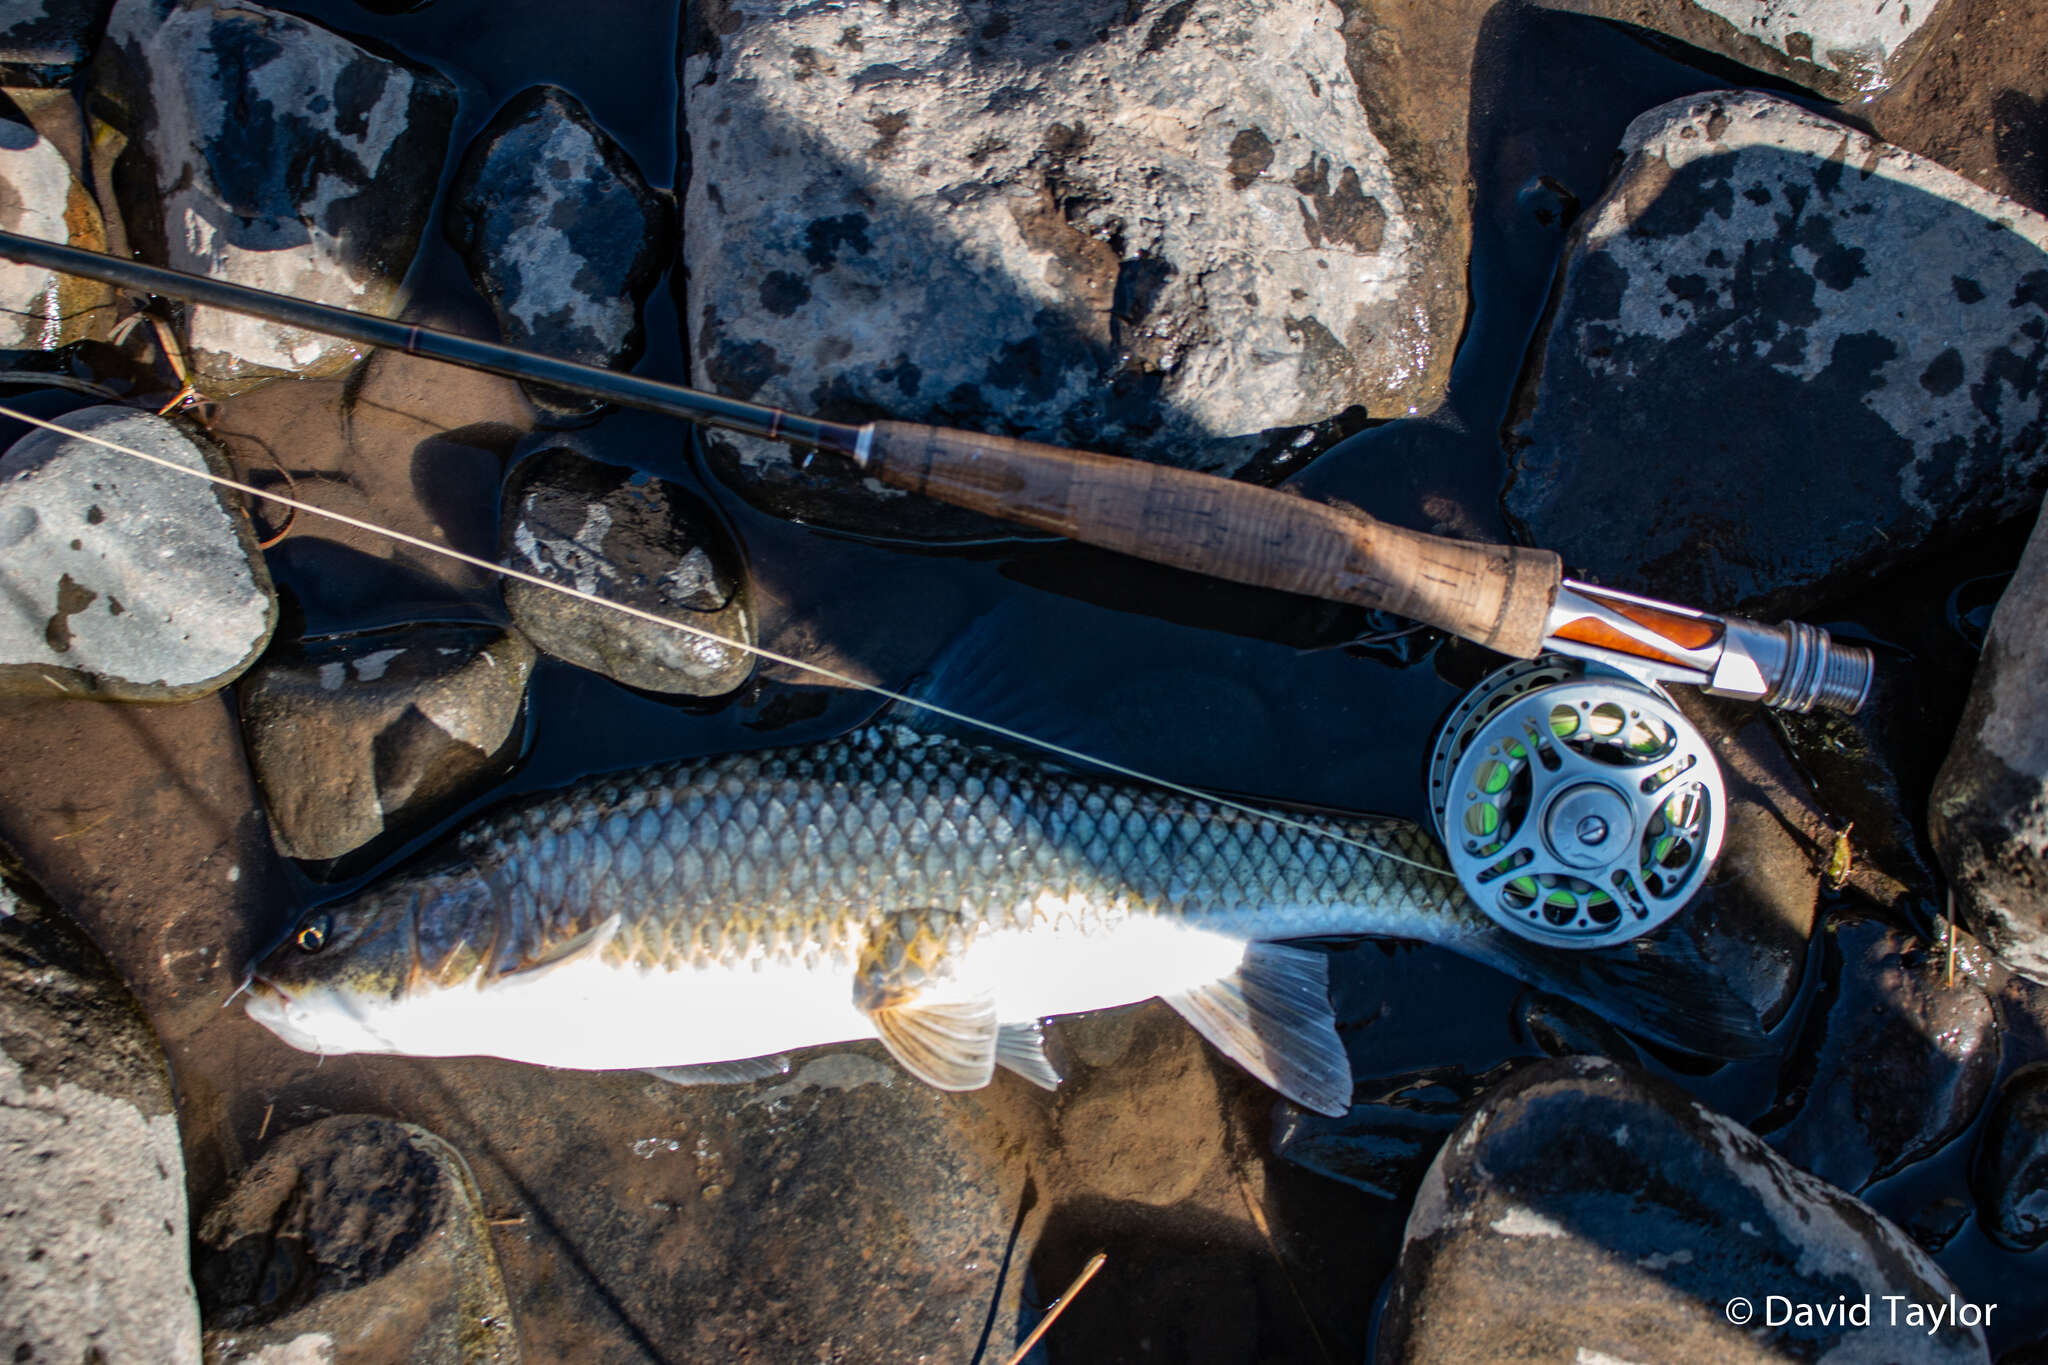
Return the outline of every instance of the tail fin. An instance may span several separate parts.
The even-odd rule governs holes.
[[[1757,1014],[1681,932],[1667,931],[1601,950],[1572,950],[1544,947],[1501,930],[1480,941],[1460,943],[1457,951],[1581,1004],[1647,1040],[1688,1053],[1731,1060],[1762,1055],[1771,1050]]]

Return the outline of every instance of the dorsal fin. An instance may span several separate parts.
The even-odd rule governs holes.
[[[990,1083],[995,1069],[1000,1030],[993,1001],[985,997],[883,1006],[868,1012],[880,1037],[897,1061],[918,1078],[943,1091],[980,1090]]]
[[[1338,1036],[1328,995],[1327,960],[1321,953],[1272,943],[1249,944],[1239,969],[1216,982],[1164,997],[1197,1031],[1246,1070],[1294,1102],[1322,1114],[1341,1117],[1351,1106],[1352,1080],[1349,1061]]]

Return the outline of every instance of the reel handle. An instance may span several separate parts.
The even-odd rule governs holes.
[[[876,421],[863,427],[853,458],[864,471],[894,487],[1115,551],[1225,579],[1380,609],[1421,621],[1515,657],[1532,657],[1540,651],[1561,573],[1560,557],[1550,551],[1452,540],[1385,524],[1360,512],[1207,474],[1014,439],[895,421]]]

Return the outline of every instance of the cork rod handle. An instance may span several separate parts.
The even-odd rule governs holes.
[[[1228,479],[1127,459],[911,423],[877,421],[864,430],[865,470],[889,485],[1133,556],[1216,577],[1394,612],[1521,658],[1538,654],[1561,573],[1559,558],[1548,551],[1456,541],[1387,525],[1360,513]]]

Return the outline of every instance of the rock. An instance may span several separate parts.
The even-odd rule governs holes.
[[[189,1272],[184,1160],[165,1060],[149,1024],[104,957],[25,882],[0,870],[0,1226],[0,1351],[9,1361],[199,1361],[200,1323]]]
[[[2016,1251],[2031,1251],[2048,1243],[2048,1062],[2036,1062],[2017,1070],[2005,1080],[1980,1141],[1972,1179],[1980,1226],[1994,1241]]]
[[[0,15],[0,88],[48,88],[66,85],[91,56],[113,0],[13,0]]]
[[[11,191],[0,198],[0,230],[98,252],[108,250],[105,227],[96,203],[61,150],[24,118],[16,118],[5,101],[0,101],[0,182]],[[110,288],[78,277],[8,261],[0,261],[0,350],[52,350],[89,337],[104,337],[115,319],[114,295]]]
[[[627,154],[568,92],[543,84],[511,99],[470,146],[451,189],[445,232],[466,261],[471,279],[491,303],[505,343],[545,355],[630,370],[644,349],[642,307],[673,250],[669,207],[646,182]],[[579,417],[599,412],[606,405],[576,394],[526,385],[535,405],[560,416]]]
[[[1858,1192],[1940,1149],[1968,1128],[1989,1096],[2000,1065],[2001,1050],[1996,1007],[1977,973],[1960,968],[1948,985],[1945,952],[1873,919],[1842,918],[1827,925],[1818,999],[1780,1083],[1780,1094],[1771,1111],[1753,1124],[1790,1162],[1846,1190]]]
[[[2038,680],[2048,663],[2048,517],[2036,523],[2019,567],[1998,603],[1957,732],[1929,799],[1929,833],[1939,859],[1953,882],[1960,917],[1986,946],[2016,970],[2048,984],[2048,710],[2040,702]]]
[[[285,1133],[211,1208],[199,1226],[197,1268],[210,1362],[320,1361],[325,1365],[441,1364],[510,1365],[521,1358],[509,1303],[473,1178],[457,1150],[419,1127],[376,1117],[343,1114]]]
[[[1514,1026],[1517,1036],[1550,1057],[1583,1055],[1604,1056],[1619,1062],[1634,1063],[1641,1061],[1635,1047],[1618,1030],[1591,1011],[1567,999],[1530,988],[1517,998],[1514,1009]]]
[[[1405,21],[1303,0],[1200,7],[1187,0],[1055,0],[1022,12],[897,7],[865,0],[827,10],[786,2],[751,11],[723,3],[695,9],[682,37],[684,240],[690,358],[700,383],[734,397],[849,420],[891,415],[1076,445],[1230,475],[1301,442],[1320,449],[1358,417],[1406,414],[1441,397],[1462,315],[1467,213],[1441,196],[1438,136],[1418,133],[1384,64],[1416,66],[1392,39]],[[879,488],[804,473],[781,447],[751,438],[712,435],[713,465],[754,499],[782,512],[887,535],[959,534],[966,523]]]
[[[1601,1059],[1543,1061],[1512,1077],[1483,1100],[1444,1144],[1413,1207],[1378,1340],[1378,1359],[1389,1362],[1657,1360],[1776,1361],[1986,1361],[1982,1324],[1888,1325],[1886,1294],[1902,1296],[1900,1306],[1949,1305],[1953,1286],[1931,1258],[1867,1205],[1788,1164],[1755,1136],[1665,1083]],[[1875,1325],[1766,1325],[1772,1295],[1796,1304],[1854,1302],[1873,1295]]]
[[[252,671],[239,690],[245,739],[280,853],[303,860],[329,860],[413,834],[510,768],[524,742],[523,705],[535,650],[518,634],[483,625],[436,625],[303,641],[275,652]]]
[[[1803,0],[1795,6],[1776,0],[1540,0],[1547,7],[1615,20],[1677,38],[1688,44],[1840,100],[1881,91],[1900,79],[1915,61],[1936,28],[1935,18],[1947,8],[1941,0],[1899,5],[1872,4],[1865,0]]]
[[[521,462],[506,483],[499,558],[506,566],[752,645],[755,627],[737,554],[705,505],[681,486],[558,448]],[[506,579],[503,597],[516,625],[543,651],[631,686],[664,693],[717,697],[738,688],[752,672],[753,656],[742,649],[608,610],[518,580]]]
[[[2048,348],[2048,221],[1978,189],[1951,173],[1768,94],[1731,92],[1666,104],[1630,124],[1617,177],[1580,223],[1521,397],[1505,506],[1528,539],[1559,551],[1571,567],[1617,586],[1705,606],[1791,612],[1864,582],[1870,570],[1938,549],[2032,506],[2048,473],[2038,372]]]
[[[360,312],[394,316],[403,302],[401,287],[431,210],[455,110],[455,88],[440,74],[365,49],[314,23],[239,0],[118,0],[95,68],[90,107],[128,142],[114,169],[115,191],[131,242],[147,260],[170,267]],[[360,351],[351,343],[219,310],[197,307],[189,313],[185,337],[195,372],[213,396],[225,396],[280,374],[333,376],[355,364]]]
[[[132,702],[180,700],[206,695],[236,678],[266,646],[277,614],[271,584],[242,510],[203,482],[81,440],[38,428],[0,456],[0,615],[0,692],[47,697],[79,693]],[[230,475],[226,461],[165,417],[110,405],[69,413],[58,424],[194,469]]]
[[[1397,1078],[1356,1083],[1353,1108],[1341,1118],[1311,1113],[1282,1100],[1273,1109],[1273,1153],[1294,1164],[1378,1196],[1405,1203],[1412,1198],[1443,1142],[1475,1101],[1527,1062],[1512,1059],[1475,1074],[1455,1065],[1435,1067]]]

